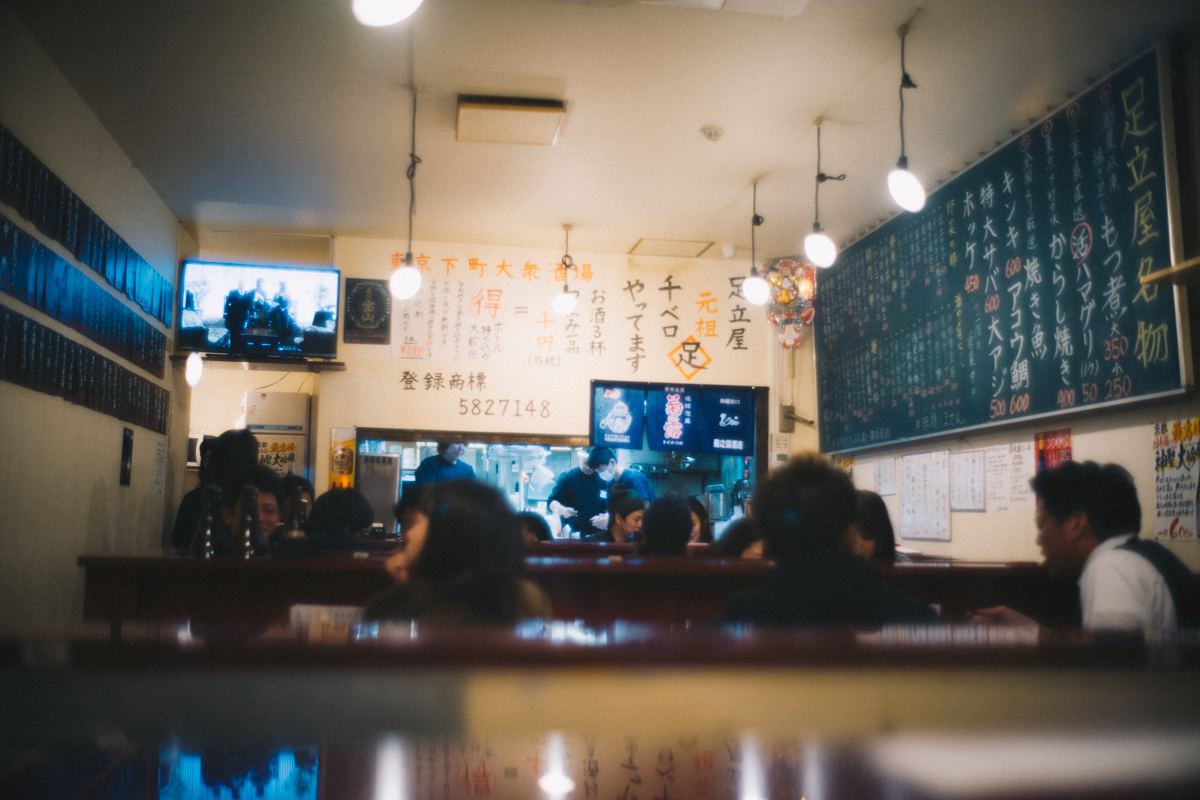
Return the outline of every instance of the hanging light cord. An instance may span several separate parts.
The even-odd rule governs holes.
[[[406,170],[406,176],[410,186],[410,200],[408,214],[408,243],[407,254],[411,257],[412,245],[412,238],[413,218],[415,202],[415,178],[417,167],[421,160],[415,153],[415,138],[417,107],[417,94],[416,87],[412,86],[412,116],[410,162]]]
[[[757,192],[757,180],[753,184],[753,200],[752,233],[752,254],[751,275],[757,275],[755,249],[755,229],[764,222],[764,218],[757,214],[756,198]]]
[[[836,176],[824,174],[821,170],[821,147],[820,142],[821,126],[817,125],[817,169],[814,206],[815,206],[814,226],[813,230],[818,233],[821,229],[819,225],[819,192],[820,184],[828,180],[834,180],[841,181],[845,179],[845,174],[841,174]]]
[[[417,167],[421,160],[415,153],[415,139],[417,112],[417,91],[415,79],[415,44],[412,24],[409,28],[409,57],[410,87],[412,99],[410,162],[406,170],[406,176],[410,186],[410,200],[408,212],[408,245],[406,253],[405,263],[411,267],[412,261],[412,232],[415,201],[415,178]]]
[[[907,33],[907,24],[901,28],[901,66],[902,76],[899,90],[900,108],[900,126],[901,150],[900,163],[902,168],[907,168],[907,161],[905,153],[904,114],[904,89],[909,88],[917,88],[905,68],[905,45]]]

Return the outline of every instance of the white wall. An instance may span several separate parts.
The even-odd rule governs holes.
[[[79,554],[157,552],[165,520],[171,517],[182,493],[189,397],[180,371],[168,363],[164,380],[157,379],[8,295],[0,295],[0,302],[99,352],[171,391],[170,432],[164,436],[11,383],[0,383],[0,630],[75,623],[81,619],[82,573],[74,561]],[[179,225],[6,5],[0,4],[0,121],[161,274],[174,281],[177,247],[194,247],[180,240]],[[131,487],[117,485],[123,427],[135,429]],[[156,491],[154,483],[155,448],[159,442],[169,445],[163,490]],[[34,233],[41,241],[75,264],[63,248]],[[14,209],[0,205],[6,217],[22,222]],[[170,330],[151,322],[170,337]]]

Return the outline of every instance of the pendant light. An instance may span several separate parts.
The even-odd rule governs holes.
[[[410,162],[406,171],[406,175],[410,186],[410,199],[408,213],[408,244],[403,263],[392,271],[389,281],[389,288],[393,296],[399,300],[409,299],[420,290],[422,281],[420,269],[415,266],[412,251],[412,226],[415,201],[415,175],[417,166],[422,160],[415,154],[415,134],[417,111],[417,91],[414,82],[411,86],[412,100],[412,120]]]
[[[904,123],[904,90],[918,88],[905,69],[905,42],[908,31],[908,24],[906,23],[897,30],[901,40],[901,68],[902,74],[899,92],[900,102],[900,124],[901,154],[896,167],[888,174],[888,188],[894,200],[904,209],[911,212],[918,212],[924,207],[926,199],[925,191],[916,177],[908,169],[908,162],[905,152]]]
[[[555,297],[551,304],[555,313],[561,316],[568,316],[576,309],[578,301],[578,292],[572,292],[569,288],[567,277],[567,271],[575,268],[572,258],[569,254],[569,233],[572,228],[571,224],[563,224],[565,239],[564,255],[561,262],[564,273],[564,280],[563,291]]]
[[[201,380],[203,369],[203,359],[199,352],[192,352],[188,357],[186,361],[185,372],[185,381],[189,387],[195,387]]]
[[[423,0],[352,0],[352,10],[356,18],[361,24],[371,27],[385,27],[399,22],[410,16],[422,4]]]
[[[805,254],[815,266],[825,268],[832,266],[837,256],[837,247],[830,237],[823,233],[819,221],[819,190],[822,183],[828,180],[841,181],[845,179],[845,174],[835,176],[827,175],[821,171],[821,161],[820,138],[821,128],[824,118],[819,116],[816,121],[817,129],[817,167],[813,232],[806,236],[804,243]]]
[[[768,284],[758,273],[755,261],[756,252],[755,245],[755,229],[764,222],[764,218],[756,213],[756,196],[758,179],[753,182],[753,205],[751,234],[752,238],[752,254],[750,275],[743,280],[741,288],[743,296],[752,304],[760,306],[765,304],[770,296],[770,290]]]

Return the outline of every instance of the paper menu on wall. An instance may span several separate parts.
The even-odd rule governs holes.
[[[900,463],[897,491],[899,498],[899,535],[906,539],[923,539],[950,540],[949,455],[948,450],[902,457]]]
[[[950,481],[950,503],[952,511],[985,511],[985,452],[981,450],[951,452],[949,459]]]
[[[890,457],[876,460],[874,464],[875,492],[881,496],[887,496],[895,494],[896,490],[895,479],[895,459]]]
[[[990,447],[985,449],[985,480],[988,511],[1020,510],[1033,511],[1035,504],[1035,499],[1028,481],[1035,475],[1035,447],[1032,441]]]

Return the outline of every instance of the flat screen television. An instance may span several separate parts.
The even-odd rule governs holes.
[[[337,322],[340,296],[340,272],[334,268],[235,264],[185,260],[181,274],[179,327],[177,344],[179,350],[253,357],[333,358],[337,356]]]

